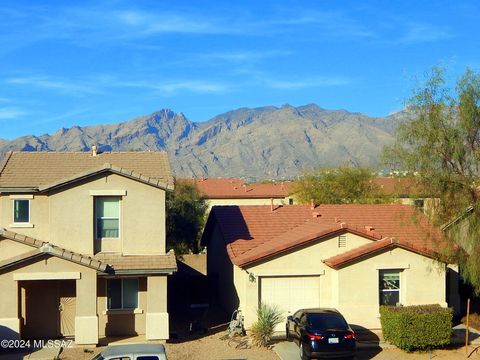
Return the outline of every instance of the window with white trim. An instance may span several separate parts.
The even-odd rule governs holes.
[[[96,239],[105,239],[103,238],[118,239],[120,236],[120,197],[106,196],[104,197],[95,197],[95,235]]]
[[[129,279],[107,279],[107,309],[134,309],[138,308],[138,278]]]
[[[29,223],[30,221],[30,200],[26,199],[14,199],[13,208],[13,222],[17,224],[20,223]]]
[[[400,304],[400,270],[379,270],[379,301],[380,305],[388,305],[395,306]]]

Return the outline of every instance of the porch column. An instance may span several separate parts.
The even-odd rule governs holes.
[[[146,324],[146,340],[165,340],[169,338],[169,316],[167,310],[167,276],[148,276],[147,281],[147,301]]]
[[[0,305],[0,339],[20,339],[20,321],[18,317],[18,305],[19,301],[18,282],[13,280],[12,272],[0,276],[0,292],[1,296]]]
[[[76,306],[75,329],[75,343],[85,345],[96,345],[98,342],[98,326],[99,328],[97,312],[97,275],[95,270],[89,270],[82,271],[81,277],[82,278],[76,281]]]

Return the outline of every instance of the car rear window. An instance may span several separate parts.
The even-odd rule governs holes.
[[[345,320],[341,315],[330,313],[318,313],[314,314],[307,314],[307,320],[310,326],[314,329],[322,330],[323,329],[348,329],[348,325]]]

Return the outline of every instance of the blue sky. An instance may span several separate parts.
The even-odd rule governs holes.
[[[431,67],[439,64],[448,68],[448,76],[453,80],[468,67],[478,71],[480,67],[480,32],[478,26],[480,7],[476,1],[202,1],[0,1],[0,138],[11,139],[22,135],[52,133],[61,127],[82,126],[123,121],[164,108],[184,113],[192,121],[205,121],[220,113],[237,108],[289,104],[296,106],[313,103],[328,109],[344,109],[373,116],[382,116],[401,109],[413,86]]]

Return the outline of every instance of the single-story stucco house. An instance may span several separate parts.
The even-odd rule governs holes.
[[[458,306],[458,276],[455,265],[449,265],[440,255],[445,243],[440,231],[429,223],[425,216],[413,206],[397,204],[296,206],[217,206],[212,208],[202,239],[203,244],[207,246],[207,272],[217,291],[218,301],[229,313],[238,308],[242,310],[247,328],[256,320],[256,310],[260,302],[275,304],[286,316],[301,308],[316,307],[331,307],[339,309],[352,325],[372,329],[380,328],[379,306],[383,304],[398,305],[439,304],[443,306]],[[281,324],[276,330],[281,330],[285,324]]]

